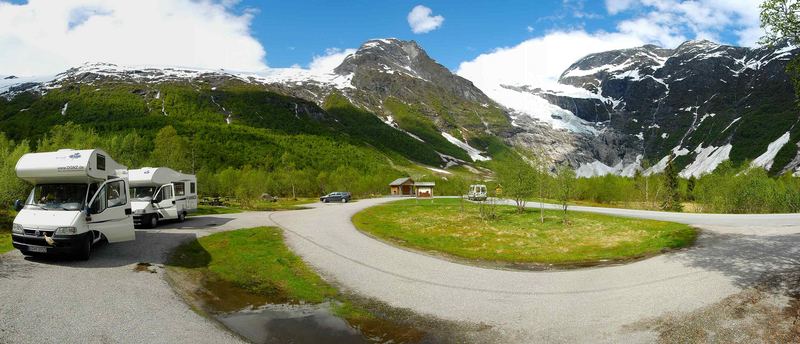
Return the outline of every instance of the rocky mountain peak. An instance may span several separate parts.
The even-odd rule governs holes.
[[[406,41],[392,38],[386,39],[374,39],[366,42],[354,53],[348,56],[333,72],[339,75],[352,75],[352,84],[359,89],[373,91],[385,97],[389,96],[410,101],[419,101],[421,94],[416,94],[425,88],[430,87],[438,88],[461,98],[482,103],[491,103],[491,100],[469,81],[452,73],[449,69],[433,60],[415,41]]]
[[[436,67],[445,68],[435,63],[415,41],[404,41],[393,38],[386,39],[374,39],[366,42],[353,54],[347,57],[340,66],[334,69],[335,74],[346,75],[359,72],[361,70],[369,70],[373,69],[385,73],[392,74],[396,73],[418,78],[428,79],[433,74],[439,72]]]

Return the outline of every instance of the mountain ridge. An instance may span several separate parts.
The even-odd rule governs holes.
[[[497,85],[498,89],[528,103],[521,106],[502,97],[491,96],[472,82],[453,73],[430,57],[417,42],[394,39],[374,39],[366,42],[331,72],[323,72],[300,69],[274,69],[260,73],[251,73],[173,68],[131,68],[105,64],[92,64],[70,69],[48,81],[25,79],[0,80],[0,95],[8,100],[26,92],[45,92],[61,84],[77,83],[89,85],[106,82],[158,85],[180,82],[199,89],[208,86],[210,93],[232,81],[316,104],[318,111],[294,101],[295,111],[306,112],[321,119],[331,98],[340,96],[353,106],[373,114],[385,125],[401,132],[415,141],[429,144],[440,157],[439,168],[491,159],[491,147],[506,146],[505,150],[519,149],[536,151],[552,163],[568,162],[584,176],[612,173],[629,175],[642,168],[643,160],[652,161],[648,172],[659,172],[669,158],[679,165],[685,177],[707,173],[724,160],[758,160],[758,165],[775,173],[794,172],[800,164],[800,153],[789,148],[799,145],[800,133],[795,130],[798,117],[793,111],[794,95],[783,69],[787,60],[798,52],[796,47],[786,46],[752,48],[734,47],[706,41],[687,41],[672,50],[651,45],[589,54],[565,69],[559,78],[560,90],[524,85]],[[216,103],[226,122],[234,122],[248,116]],[[758,120],[769,122],[773,128],[765,128]],[[144,97],[156,98],[157,93]]]

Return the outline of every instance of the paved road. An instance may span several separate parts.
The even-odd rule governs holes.
[[[190,309],[165,281],[162,268],[157,266],[164,263],[168,252],[183,241],[218,231],[269,224],[268,213],[244,213],[232,215],[220,215],[191,218],[184,223],[168,224],[157,229],[137,231],[135,241],[105,245],[96,249],[90,261],[38,260],[26,259],[16,250],[0,256],[0,343],[241,343],[239,339],[211,320],[201,317]],[[152,268],[156,273],[136,272],[132,269],[139,262],[158,264]]]
[[[506,336],[502,342],[648,342],[654,340],[654,333],[625,331],[624,326],[641,319],[673,311],[690,311],[738,291],[764,276],[796,268],[800,251],[800,218],[796,215],[777,215],[753,217],[656,213],[601,209],[580,209],[621,215],[665,219],[700,225],[705,230],[696,247],[688,251],[664,255],[622,266],[555,272],[530,272],[495,270],[462,265],[393,247],[365,236],[354,228],[349,218],[358,211],[392,199],[374,199],[345,204],[316,204],[313,209],[279,213],[247,213],[201,217],[155,230],[138,231],[135,242],[108,245],[97,250],[90,262],[38,261],[25,259],[15,251],[0,257],[0,343],[58,343],[67,342],[126,343],[235,343],[240,341],[213,322],[192,312],[165,282],[161,268],[154,274],[132,271],[137,262],[164,263],[167,251],[196,235],[276,223],[285,229],[288,244],[318,271],[348,289],[393,305],[450,320],[489,324]]]
[[[386,202],[391,199],[371,199],[348,204],[317,205],[316,209],[272,214],[271,219],[286,230],[288,242],[292,248],[327,277],[360,294],[386,301],[391,305],[446,319],[489,324],[508,336],[507,340],[524,342],[650,342],[655,340],[654,333],[625,330],[625,325],[670,312],[685,312],[717,301],[751,285],[766,275],[796,270],[800,251],[800,215],[759,215],[755,216],[676,214],[627,210],[578,207],[574,209],[620,215],[676,221],[696,225],[704,229],[696,247],[682,252],[663,255],[621,266],[554,272],[532,272],[497,270],[467,266],[393,247],[363,235],[354,228],[350,220],[353,214],[367,207]]]

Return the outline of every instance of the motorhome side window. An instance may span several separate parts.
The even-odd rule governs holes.
[[[194,182],[191,182],[190,185],[190,194],[195,194],[196,192],[196,186]]]
[[[172,188],[168,187],[162,187],[158,193],[157,197],[156,195],[156,200],[160,202],[160,201],[167,200],[172,198]]]
[[[98,154],[96,156],[96,165],[98,170],[105,171],[106,167],[106,160],[104,155]]]
[[[116,181],[118,182],[113,182],[106,185],[107,190],[106,194],[107,200],[107,207],[110,208],[124,205],[127,203],[127,199],[124,187],[124,181]]]
[[[178,183],[174,183],[175,195],[178,196],[184,196],[185,194],[185,183],[183,182],[176,182]]]

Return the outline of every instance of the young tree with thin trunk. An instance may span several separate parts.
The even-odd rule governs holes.
[[[680,198],[678,180],[678,173],[671,159],[668,162],[664,172],[664,187],[666,191],[662,205],[662,210],[677,211],[681,211],[682,207],[680,202]]]
[[[575,193],[576,173],[568,164],[562,164],[556,168],[556,195],[563,209],[562,221],[565,225],[568,222],[567,213],[569,201],[571,200]]]
[[[506,165],[497,169],[498,179],[503,186],[503,194],[513,199],[516,205],[518,213],[523,213],[528,200],[536,195],[537,177],[534,169],[523,166],[510,166]]]

